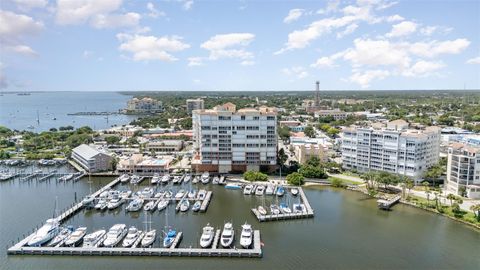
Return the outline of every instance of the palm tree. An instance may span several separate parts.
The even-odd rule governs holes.
[[[454,201],[456,197],[455,195],[450,193],[451,194],[448,194],[446,198],[450,201],[450,202],[451,207],[453,203],[453,199]]]
[[[480,204],[470,205],[470,210],[472,210],[478,222],[479,220],[480,222]]]
[[[414,181],[408,177],[407,178],[405,182],[406,187],[408,190],[408,194],[407,198],[409,195],[411,190],[414,186]]]

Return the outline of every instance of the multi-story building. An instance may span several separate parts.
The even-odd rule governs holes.
[[[141,154],[132,154],[134,155],[121,157],[118,163],[117,168],[117,172],[122,173],[131,173],[141,175],[147,175],[151,176],[155,173],[161,173],[168,172],[172,157],[164,157],[160,159],[146,156],[144,156]]]
[[[187,99],[186,102],[187,110],[188,114],[191,114],[193,110],[200,110],[204,109],[204,100],[202,99]]]
[[[136,113],[150,113],[161,112],[163,109],[162,102],[148,97],[141,98],[143,99],[134,98],[128,101],[127,106],[127,112]]]
[[[146,149],[148,152],[163,153],[172,153],[177,152],[182,150],[183,146],[183,140],[161,140],[157,141],[152,141],[147,143],[146,145]]]
[[[333,109],[335,110],[323,110],[315,111],[314,115],[318,118],[319,117],[326,117],[331,116],[335,119],[333,120],[342,120],[347,118],[348,117],[349,113],[342,111],[338,109]]]
[[[277,113],[275,108],[261,107],[257,109],[251,108],[241,109],[237,111],[235,105],[231,103],[227,103],[223,105],[217,106],[210,110],[194,110],[192,118],[193,123],[194,143],[194,156],[192,160],[192,168],[197,171],[226,172],[243,172],[247,170],[272,170],[276,168],[277,145]]]
[[[453,143],[448,150],[447,177],[447,192],[462,196],[463,188],[468,198],[480,199],[480,146],[476,146],[471,144],[459,143]]]
[[[300,164],[304,164],[310,159],[314,157],[319,158],[317,159],[321,162],[327,162],[328,160],[328,148],[326,145],[318,144],[304,144],[300,145],[296,145],[294,146],[295,152],[295,156],[297,157],[298,161]]]
[[[402,120],[397,120],[386,123],[386,126],[379,123],[366,128],[360,127],[350,127],[343,129],[342,136],[342,147],[341,145],[343,167],[346,169],[354,169],[361,172],[372,170],[384,171],[409,176],[418,183],[427,169],[437,163],[439,159],[440,139],[440,128],[436,127],[427,127],[421,130],[417,129],[408,129],[408,123]]]
[[[112,157],[106,153],[102,152],[95,148],[85,144],[82,144],[72,150],[72,159],[79,165],[89,172],[95,172],[106,171],[112,169]]]

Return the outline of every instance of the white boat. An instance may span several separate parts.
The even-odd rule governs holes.
[[[176,237],[176,231],[171,229],[166,233],[166,234],[163,240],[163,247],[165,248],[169,248],[173,243]]]
[[[180,184],[182,181],[182,176],[174,176],[172,183],[175,184]]]
[[[149,202],[145,204],[144,209],[146,211],[154,211],[156,208],[156,204],[159,202],[156,200],[153,200],[149,201]]]
[[[170,179],[170,175],[169,174],[165,174],[161,179],[161,183],[164,184],[168,183]]]
[[[224,185],[226,184],[226,177],[222,175],[222,176],[219,177],[219,183],[217,184]]]
[[[52,239],[48,244],[49,247],[53,247],[59,244],[64,242],[70,235],[74,230],[72,226],[68,226],[68,227],[62,229],[57,235],[57,236]]]
[[[81,242],[87,231],[87,227],[79,227],[66,239],[63,245],[66,246],[78,246]]]
[[[168,190],[167,192],[166,190],[164,197],[168,199],[172,198],[173,194],[174,193],[170,190]]]
[[[301,203],[297,204],[293,204],[293,212],[296,213],[306,213],[306,208],[304,204],[300,204]]]
[[[204,200],[207,193],[207,191],[203,189],[201,189],[197,194],[197,200]]]
[[[272,195],[274,194],[275,186],[271,184],[268,184],[266,188],[265,193],[267,195]]]
[[[297,196],[299,192],[300,191],[296,188],[292,188],[291,190],[291,194],[294,196]]]
[[[154,194],[154,189],[152,188],[146,187],[141,191],[140,196],[143,198],[151,198]]]
[[[144,200],[140,198],[135,198],[137,199],[132,200],[126,208],[127,211],[132,212],[139,211],[142,207],[144,203]]]
[[[249,185],[246,185],[243,191],[243,194],[246,195],[251,195],[253,190],[253,185],[251,184],[247,184]]]
[[[122,243],[122,247],[129,247],[131,246],[137,241],[141,234],[141,230],[140,232],[136,227],[133,226],[128,229],[128,232]]]
[[[204,227],[202,231],[202,234],[200,238],[200,246],[203,248],[207,248],[211,245],[214,238],[215,232],[214,228],[208,224]]]
[[[158,192],[156,194],[155,192],[154,198],[161,198],[165,195],[165,191],[163,190],[162,190]]]
[[[241,185],[237,183],[230,183],[225,185],[225,189],[235,190],[239,190],[242,189]]]
[[[157,208],[160,212],[161,211],[166,208],[169,204],[170,200],[165,199],[163,200],[162,200],[158,203]]]
[[[140,183],[143,178],[140,177],[136,175],[132,175],[130,178],[130,183],[132,184],[136,184]]]
[[[126,225],[124,224],[116,224],[110,228],[106,236],[106,238],[103,242],[103,246],[108,247],[113,247],[117,245],[125,236],[127,233]]]
[[[258,185],[256,189],[255,190],[255,195],[260,196],[264,195],[265,187],[264,185]]]
[[[185,192],[187,192],[183,189],[181,189],[176,193],[175,198],[176,200],[181,199],[185,196]]]
[[[202,202],[201,201],[197,201],[193,204],[192,209],[192,211],[197,212],[200,210]]]
[[[220,241],[222,246],[226,248],[232,247],[231,246],[234,240],[234,237],[235,231],[234,231],[232,223],[228,222],[224,225],[224,227],[221,235],[221,239]]]
[[[270,210],[272,215],[278,215],[280,214],[280,210],[278,206],[279,205],[273,204],[271,205],[270,206]]]
[[[193,184],[197,184],[200,180],[200,177],[199,176],[195,176],[192,181]]]
[[[128,199],[132,193],[132,191],[130,190],[123,190],[125,191],[121,191],[119,196],[124,199]]]
[[[100,199],[94,207],[97,210],[105,210],[107,208],[108,204],[107,200],[103,199]]]
[[[151,184],[154,185],[158,184],[159,183],[161,178],[160,177],[158,173],[155,173],[152,178],[151,180]]]
[[[82,205],[85,207],[94,207],[95,203],[95,197],[90,195],[87,195],[82,201]]]
[[[180,205],[179,210],[182,212],[186,212],[190,208],[190,204],[189,200],[185,199],[184,199],[179,202]]]
[[[214,178],[213,176],[212,183],[213,184],[219,184],[219,178],[220,177],[216,176]]]
[[[130,180],[130,176],[127,174],[122,174],[119,178],[119,179],[121,183],[125,183],[129,181]]]
[[[287,204],[283,203],[281,203],[279,209],[280,207],[280,211],[285,214],[291,214],[292,212],[290,208],[289,208]]]
[[[88,234],[84,237],[83,246],[85,248],[98,247],[102,242],[106,236],[106,230],[99,230],[92,233]]]
[[[209,172],[204,172],[201,177],[201,181],[204,185],[205,184],[209,183],[210,179],[210,177]]]
[[[262,206],[258,206],[257,209],[258,212],[262,215],[266,215],[267,213],[266,209]]]
[[[240,245],[244,248],[248,249],[251,245],[253,240],[253,232],[252,227],[250,224],[244,223],[246,224],[242,225],[242,230],[240,240]]]
[[[195,199],[196,197],[197,192],[194,188],[194,190],[190,190],[187,195],[188,198],[191,199]]]
[[[117,197],[112,199],[108,202],[107,207],[110,210],[112,210],[118,207],[123,204],[124,200],[122,197]]]
[[[154,229],[145,233],[145,235],[141,241],[141,246],[144,247],[148,247],[152,245],[156,238],[156,230]]]
[[[281,186],[278,186],[276,191],[276,195],[280,197],[284,195],[285,193],[285,189],[284,187],[280,185]]]
[[[36,231],[35,235],[31,238],[29,240],[27,244],[29,246],[40,246],[45,243],[49,241],[56,236],[59,232],[59,222],[55,219],[48,219],[42,227]]]
[[[99,198],[102,199],[106,199],[108,197],[110,189],[108,189],[106,190],[101,193],[100,192]]]
[[[185,175],[185,176],[183,180],[184,183],[188,183],[191,179],[193,177],[189,174]]]

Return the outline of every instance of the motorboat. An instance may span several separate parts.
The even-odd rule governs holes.
[[[163,240],[163,247],[165,248],[169,248],[173,243],[175,239],[177,234],[175,230],[169,229],[169,230],[166,234]]]
[[[297,196],[299,192],[300,191],[296,188],[292,188],[291,190],[291,194],[294,196]]]
[[[149,202],[145,204],[144,209],[146,211],[154,211],[156,208],[156,204],[159,202],[156,200],[150,200]]]
[[[193,190],[190,190],[187,195],[188,198],[191,199],[195,199],[197,194],[197,192],[194,188]]]
[[[151,184],[154,185],[158,184],[159,183],[161,179],[158,173],[155,173],[152,178],[151,180]]]
[[[170,201],[166,199],[159,201],[158,206],[157,204],[157,208],[160,212],[161,211],[166,208],[169,204]]]
[[[267,195],[273,195],[275,190],[275,186],[271,184],[268,184],[266,188],[265,193]]]
[[[197,184],[200,180],[200,177],[199,176],[195,176],[192,181],[193,184]]]
[[[207,192],[206,190],[202,189],[197,193],[197,200],[204,200],[206,196]]]
[[[255,195],[260,196],[264,195],[265,187],[264,185],[258,185],[255,190]]]
[[[175,184],[180,184],[182,181],[182,176],[174,176],[172,183]]]
[[[179,204],[180,204],[179,210],[182,212],[187,212],[190,207],[190,203],[188,199],[185,199],[181,200]]]
[[[166,191],[162,190],[158,192],[156,194],[155,192],[154,198],[160,198],[164,197],[165,193],[165,192]]]
[[[162,184],[164,184],[168,183],[170,179],[170,175],[168,174],[164,174],[166,175],[162,176],[161,181]]]
[[[64,242],[70,235],[74,230],[72,226],[68,226],[60,230],[60,231],[57,236],[54,237],[48,244],[49,247],[53,247]]]
[[[281,212],[285,214],[291,214],[292,212],[291,210],[286,203],[280,203],[280,207],[279,207]]]
[[[121,183],[125,183],[129,181],[130,180],[130,176],[127,174],[122,174],[119,178],[119,179]]]
[[[219,183],[217,184],[224,185],[226,184],[226,177],[222,175],[222,176],[219,177]]]
[[[154,189],[149,187],[146,187],[141,191],[140,196],[143,198],[151,198],[154,194]]]
[[[251,184],[247,184],[249,185],[246,185],[243,191],[243,194],[246,195],[251,195],[253,191],[253,185]]]
[[[212,243],[214,238],[215,232],[214,228],[208,224],[204,227],[202,231],[202,234],[200,238],[200,246],[203,248],[208,248]]]
[[[154,229],[145,233],[145,234],[142,240],[141,241],[141,246],[144,247],[148,247],[152,245],[156,239],[156,230]]]
[[[182,199],[185,195],[186,191],[184,189],[180,189],[175,195],[175,199]]]
[[[117,197],[112,199],[108,202],[107,207],[110,210],[112,210],[118,207],[124,203],[124,199],[121,197]]]
[[[267,213],[266,209],[262,206],[258,206],[257,209],[258,212],[262,215],[266,215]]]
[[[108,204],[107,200],[105,199],[100,199],[94,207],[97,210],[105,210],[107,208]]]
[[[83,242],[83,247],[86,248],[98,247],[102,242],[105,238],[107,233],[106,230],[99,230],[92,233],[85,235]]]
[[[293,204],[293,212],[296,213],[306,213],[306,208],[304,204],[303,204],[297,203],[299,204]]]
[[[189,174],[185,175],[185,176],[183,180],[184,183],[188,183],[191,179],[193,177]]]
[[[210,180],[210,177],[209,172],[204,172],[201,177],[201,182],[204,184],[208,184]]]
[[[54,238],[59,232],[60,229],[58,220],[54,219],[48,219],[42,227],[36,231],[35,235],[31,238],[29,240],[27,244],[29,246],[40,246]]]
[[[94,207],[95,205],[95,197],[90,195],[87,195],[82,201],[82,205],[85,207],[89,208],[90,207]]]
[[[278,206],[279,205],[273,204],[271,204],[270,207],[270,211],[272,215],[278,215],[280,214],[280,210]]]
[[[118,198],[120,195],[120,191],[116,190],[110,190],[108,193],[107,198],[109,199]]]
[[[219,177],[218,176],[214,176],[212,180],[212,184],[219,184]]]
[[[276,195],[280,197],[284,195],[285,193],[285,188],[282,186],[278,186],[276,191]]]
[[[131,196],[132,192],[131,190],[123,190],[125,191],[121,191],[119,196],[124,199],[128,199]]]
[[[231,246],[234,240],[234,237],[235,231],[234,231],[232,223],[228,222],[226,223],[225,223],[221,236],[221,245],[226,248],[232,247]]]
[[[130,178],[130,184],[137,184],[141,182],[142,178],[140,176],[136,175],[132,175]]]
[[[59,179],[58,177],[58,181],[67,181],[71,180],[74,176],[74,174],[68,174],[63,176],[62,175]]]
[[[173,194],[174,193],[170,190],[168,190],[167,192],[166,190],[164,197],[168,199],[172,198]]]
[[[251,246],[253,239],[253,232],[252,227],[250,224],[246,223],[243,225],[242,226],[242,230],[240,240],[240,244],[243,248],[247,249]]]
[[[122,243],[122,247],[129,247],[133,245],[138,239],[141,235],[142,232],[137,229],[137,228],[133,226],[128,229],[128,232]]]
[[[125,236],[127,233],[126,225],[124,224],[115,224],[115,225],[111,227],[107,233],[106,238],[103,242],[103,246],[108,247],[113,247],[117,245]]]
[[[132,200],[126,208],[127,211],[132,212],[139,211],[142,207],[144,203],[144,200],[140,198],[134,198],[136,199]]]
[[[102,199],[106,199],[108,197],[110,189],[108,189],[99,194],[99,198]]]
[[[241,185],[240,185],[236,183],[230,183],[225,185],[225,189],[236,190],[242,189]]]
[[[197,201],[193,204],[192,209],[192,211],[197,212],[200,210],[202,202],[201,201]]]
[[[87,231],[87,227],[79,227],[66,239],[63,245],[66,246],[73,246],[71,247],[77,246],[80,244]]]

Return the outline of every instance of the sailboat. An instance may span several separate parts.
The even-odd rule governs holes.
[[[150,221],[148,221],[148,212],[145,211],[145,215],[146,219],[145,224],[145,234],[142,240],[141,241],[141,246],[143,247],[147,247],[151,246],[154,242],[156,238],[156,231],[155,229],[151,229],[151,215],[150,217]]]
[[[168,227],[168,211],[165,211],[165,219],[166,221],[165,230],[169,230],[163,233],[165,234],[163,241],[163,247],[165,248],[169,248],[173,243],[175,239],[177,234],[176,230],[174,230]]]

